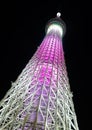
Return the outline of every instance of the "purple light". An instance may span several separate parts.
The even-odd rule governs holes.
[[[38,63],[35,69],[35,70],[30,87],[31,85],[33,86],[34,84],[34,88],[29,90],[29,95],[30,95],[36,91],[34,98],[33,97],[34,103],[31,105],[35,108],[39,106],[40,103],[44,108],[45,109],[46,109],[48,105],[49,96],[49,92],[52,97],[54,97],[56,96],[52,93],[54,92],[50,92],[51,87],[57,91],[57,85],[56,85],[58,81],[57,80],[57,67],[59,70],[59,68],[62,64],[63,60],[64,62],[63,50],[61,38],[57,35],[51,34],[46,35],[46,36],[42,42],[42,43],[38,49],[33,57],[34,59],[38,60]],[[34,109],[31,113],[30,118],[29,116],[29,121],[31,122],[35,122],[35,121],[39,124],[41,122],[45,123],[45,118],[43,118],[41,113],[38,111]],[[24,106],[25,106],[29,104],[32,97],[30,97],[30,98],[24,101]],[[46,99],[45,101],[41,100],[40,102],[40,98],[41,96],[45,98]],[[27,115],[23,113],[22,116],[22,118]],[[51,106],[49,106],[53,109],[54,107],[51,103]],[[37,86],[35,91],[35,85]],[[50,121],[52,119],[48,119],[50,123]],[[45,90],[44,88],[45,85]],[[57,99],[52,99],[55,100]]]

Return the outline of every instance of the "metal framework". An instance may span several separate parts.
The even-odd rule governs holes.
[[[51,29],[46,35],[40,46],[38,48],[36,52],[23,70],[22,72],[14,83],[12,83],[12,86],[0,103],[0,130],[78,130],[78,128],[76,116],[72,99],[72,94],[70,90],[69,82],[64,59],[64,54],[62,44],[62,39],[59,32],[57,30]]]

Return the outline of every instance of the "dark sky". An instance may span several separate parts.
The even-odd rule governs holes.
[[[85,9],[84,4],[77,1],[67,2],[69,0],[53,1],[55,0],[51,1],[50,0],[46,1],[45,0],[41,1],[39,0],[38,2],[34,0],[30,4],[30,1],[32,0],[28,1],[24,1],[18,2],[20,1],[13,2],[9,2],[9,1],[1,3],[0,14],[0,58],[0,99],[2,99],[5,94],[10,87],[11,85],[11,81],[15,81],[22,70],[28,62],[29,60],[35,52],[38,46],[39,46],[45,35],[45,26],[48,20],[56,16],[56,14],[59,10],[61,13],[61,17],[64,21],[66,24],[67,29],[66,34],[63,39],[63,43],[65,55],[66,64],[69,77],[70,85],[73,92],[74,97],[73,98],[79,126],[80,130],[84,130],[85,129],[88,130],[88,128],[86,129],[86,121],[88,121],[86,107],[87,109],[87,103],[85,95],[88,96],[88,94],[86,94],[86,86],[87,88],[86,79],[86,48],[87,50],[86,45],[87,40],[86,37],[87,31],[86,27],[87,23],[86,13]]]

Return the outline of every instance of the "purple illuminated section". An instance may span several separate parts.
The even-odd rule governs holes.
[[[25,101],[24,99],[24,108],[27,106],[29,106],[31,100],[33,102],[30,113],[31,113],[28,119],[33,125],[32,129],[33,128],[37,128],[38,127],[37,124],[41,124],[43,128],[47,118],[47,124],[48,122],[52,122],[52,119],[49,119],[49,116],[48,119],[46,116],[48,106],[49,96],[51,97],[55,97],[52,99],[54,103],[55,101],[56,103],[56,97],[52,91],[52,89],[56,92],[57,92],[57,88],[58,78],[57,80],[58,72],[60,71],[56,71],[61,69],[59,68],[62,68],[64,61],[64,57],[62,43],[61,37],[60,37],[56,34],[47,34],[46,36],[39,47],[34,55],[31,60],[35,60],[36,62],[35,70],[31,81],[29,90],[28,91],[27,96],[29,95],[29,99],[28,97]],[[27,114],[27,111],[26,111],[22,113],[21,116],[22,120]],[[55,106],[49,104],[49,108],[53,109],[57,109],[53,107]],[[30,96],[30,95],[34,94],[34,96]],[[42,116],[42,113],[44,113],[44,116]],[[30,74],[29,72],[29,76],[31,76]],[[26,125],[25,128],[26,130]],[[36,122],[36,126],[35,124]],[[35,87],[32,87],[33,86]],[[44,109],[41,109],[42,108]]]
[[[54,34],[50,35],[47,35],[43,41],[39,48],[35,54],[38,59],[40,59],[40,62],[48,63],[49,62],[51,64],[55,64],[53,65],[57,64],[61,64],[59,63],[63,62],[64,58],[63,55],[63,51],[62,42],[60,37]]]
[[[64,62],[64,56],[63,51],[62,42],[61,38],[58,35],[52,34],[49,35],[47,35],[44,39],[42,43],[35,54],[33,58],[35,57],[35,58],[39,60],[38,67],[37,65],[37,70],[39,70],[40,69],[38,81],[34,81],[37,82],[38,82],[38,84],[42,85],[44,82],[44,78],[48,79],[48,82],[45,81],[45,85],[49,86],[50,84],[50,80],[52,76],[52,72],[53,70],[56,71],[58,70],[54,68],[57,67],[61,67]],[[38,74],[38,73],[36,70],[33,77],[34,80],[35,78]],[[55,75],[53,75],[53,78],[55,78]],[[40,68],[41,66],[41,70]]]

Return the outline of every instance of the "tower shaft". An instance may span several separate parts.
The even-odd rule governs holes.
[[[60,36],[57,32],[52,31],[46,35],[44,39],[34,55],[33,56],[15,82],[13,83],[11,88],[7,93],[3,100],[1,101],[0,106],[0,130],[78,130],[78,127],[72,99],[72,94],[70,90],[69,82],[66,69],[64,58],[64,54],[62,44],[62,40]]]

